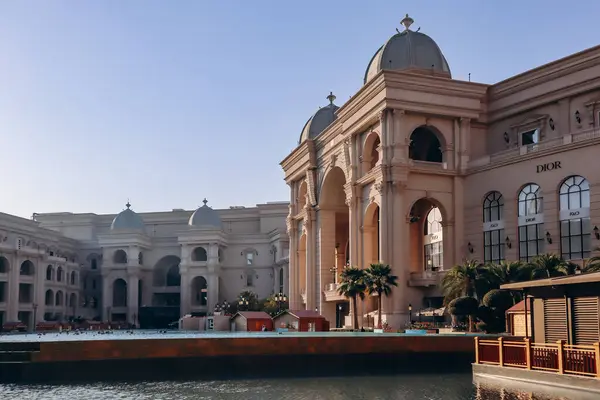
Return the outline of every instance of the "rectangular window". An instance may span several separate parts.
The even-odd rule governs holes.
[[[505,246],[503,238],[504,238],[504,229],[498,229],[484,232],[484,263],[498,263],[504,260],[504,256]]]
[[[537,224],[519,226],[519,260],[528,262],[544,251],[544,242],[543,223]]]
[[[247,265],[252,265],[253,263],[253,255],[255,255],[251,252],[247,252],[249,253],[246,253],[247,263]]]
[[[248,272],[246,275],[246,286],[251,287],[253,286],[253,274],[252,272]]]
[[[564,220],[560,222],[561,248],[561,256],[566,260],[576,260],[589,258],[591,254],[591,225],[590,218],[578,219]]]
[[[443,241],[428,244],[424,246],[425,256],[425,269],[431,271],[436,271],[443,270]]]
[[[522,146],[530,145],[539,143],[539,130],[537,129],[536,129],[524,132],[521,133]]]

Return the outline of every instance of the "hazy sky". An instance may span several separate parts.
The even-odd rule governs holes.
[[[62,211],[108,213],[120,212],[129,197],[136,212],[198,207],[206,196],[211,206],[219,208],[289,199],[279,162],[295,147],[301,130],[308,117],[327,102],[326,95],[333,90],[339,106],[361,87],[364,71],[374,52],[393,34],[406,12],[415,19],[414,27],[431,36],[444,52],[455,78],[491,83],[600,43],[600,1],[519,0],[490,1],[307,0],[297,1],[253,0],[188,0],[18,1],[0,0],[0,211],[28,217],[34,212]]]

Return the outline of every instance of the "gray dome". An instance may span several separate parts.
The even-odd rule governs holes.
[[[333,103],[336,97],[330,91],[330,95],[326,97],[330,100],[330,104],[319,109],[306,123],[301,133],[299,144],[308,139],[312,139],[316,137],[337,119],[336,111],[340,108]]]
[[[448,64],[442,52],[433,39],[423,33],[412,31],[409,28],[414,21],[408,15],[401,21],[405,28],[404,32],[400,32],[393,36],[381,47],[378,50],[372,58],[365,73],[364,80],[365,84],[373,77],[382,70],[392,70],[419,69],[432,71],[451,77],[451,72]]]
[[[203,201],[204,205],[197,209],[191,216],[187,225],[198,228],[213,229],[222,229],[222,222],[218,212],[207,206],[207,201],[205,198]]]
[[[126,209],[119,213],[113,220],[111,226],[111,230],[145,230],[145,227],[143,221],[139,215],[130,209],[131,205],[129,202],[126,205]]]

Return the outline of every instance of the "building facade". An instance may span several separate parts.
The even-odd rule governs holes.
[[[178,308],[177,316],[193,312],[203,314],[212,312],[216,304],[225,301],[234,302],[242,291],[252,291],[263,299],[274,293],[288,292],[288,259],[289,249],[285,221],[289,207],[287,202],[261,204],[251,208],[239,207],[214,211],[204,200],[204,205],[193,211],[178,209],[168,212],[135,213],[128,202],[123,211],[116,215],[78,214],[68,213],[34,214],[33,221],[0,213],[0,322],[21,321],[31,325],[42,320],[60,320],[74,316],[137,324],[141,306]]]
[[[364,86],[341,107],[334,105],[335,95],[304,125],[298,145],[281,163],[292,194],[287,226],[290,239],[290,289],[291,309],[318,309],[329,321],[349,321],[347,300],[337,293],[340,274],[345,265],[364,267],[379,261],[391,265],[400,285],[382,305],[383,318],[393,326],[404,326],[409,320],[409,307],[441,306],[440,282],[446,270],[468,258],[490,263],[505,260],[529,260],[537,254],[551,252],[577,262],[591,257],[600,242],[600,174],[593,166],[600,149],[600,45],[492,85],[454,80],[448,63],[437,44],[424,33],[411,30],[412,18],[405,17],[401,29],[376,51],[364,74]],[[377,302],[371,296],[357,306],[359,317],[376,316]]]

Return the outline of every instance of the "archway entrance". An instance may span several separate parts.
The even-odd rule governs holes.
[[[323,287],[318,289],[322,293],[324,289],[330,289],[337,290],[340,280],[341,273],[349,258],[349,210],[346,204],[346,193],[344,187],[346,183],[345,175],[341,168],[335,166],[327,174],[322,185],[319,204],[320,208],[319,215],[320,274]],[[335,321],[336,315],[336,301],[326,301],[322,297],[320,312],[330,321]]]
[[[377,203],[373,202],[367,207],[364,217],[363,224],[363,248],[364,268],[368,268],[372,264],[379,263],[381,260],[380,247],[380,209]],[[369,296],[365,302],[365,312],[370,314],[364,324],[366,326],[376,326],[375,316],[377,315],[378,303],[376,296]]]
[[[195,311],[201,310],[205,312],[207,311],[206,307],[208,306],[208,289],[207,280],[202,276],[197,276],[192,279],[191,285],[191,301],[192,309],[196,309]]]
[[[181,278],[179,268],[180,258],[174,255],[169,255],[160,259],[155,265],[153,269],[152,284],[152,289],[150,292],[146,287],[146,292],[152,293],[151,301],[151,305],[147,306],[140,303],[138,319],[140,327],[144,329],[162,329],[173,327],[172,324],[176,323],[180,317],[181,289]],[[138,297],[139,301],[143,298],[143,284],[140,279]]]

